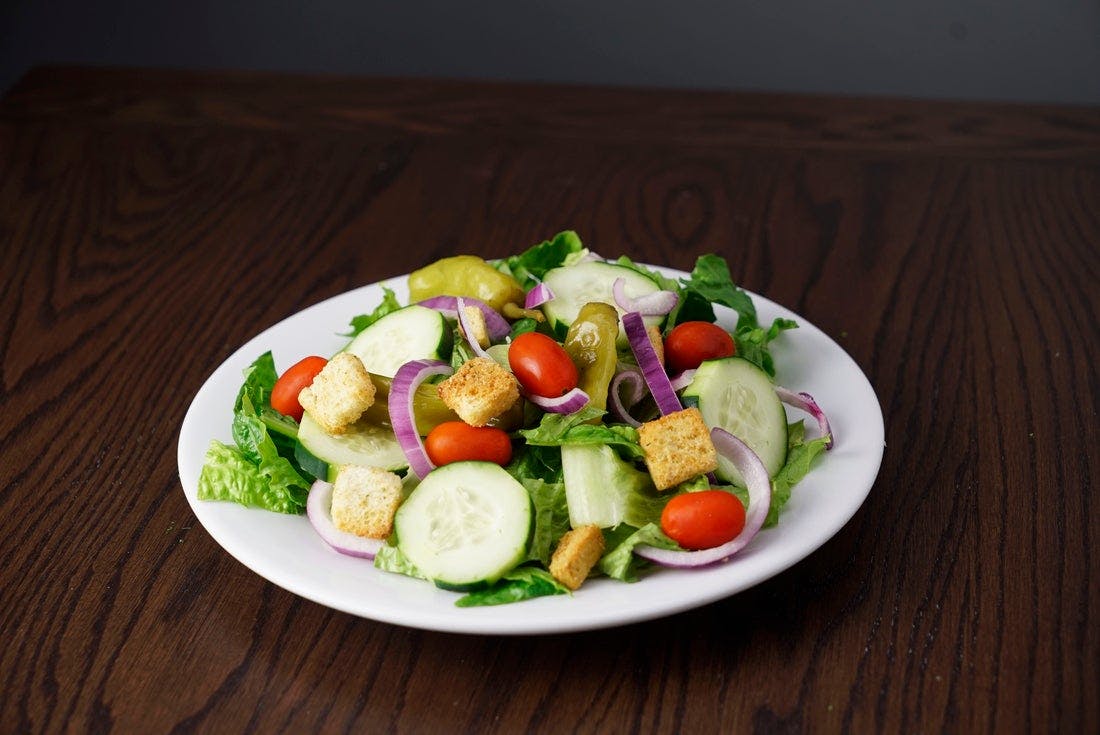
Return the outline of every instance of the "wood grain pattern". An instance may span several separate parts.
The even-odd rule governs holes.
[[[1097,110],[409,81],[45,68],[31,73],[0,105],[0,557],[0,731],[794,732],[799,731],[1096,732],[1100,727],[1100,593],[1093,477],[1097,477],[1100,339],[1100,114]],[[742,594],[679,616],[607,631],[536,638],[497,638],[429,633],[350,618],[268,585],[222,551],[191,515],[175,472],[175,437],[190,399],[215,366],[257,331],[319,300],[460,250],[496,257],[571,226],[597,249],[687,269],[700,252],[721,252],[742,285],[797,310],[839,341],[868,374],[884,408],[888,444],[881,473],[864,507],[834,539],[796,567]]]

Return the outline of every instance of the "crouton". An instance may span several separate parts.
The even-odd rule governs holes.
[[[698,408],[688,408],[642,424],[639,428],[639,442],[645,454],[646,462],[657,489],[664,490],[704,473],[715,471],[718,465],[716,449]]]
[[[311,385],[300,390],[299,401],[302,406],[327,433],[335,435],[343,433],[348,425],[353,423],[373,404],[376,390],[367,371],[358,357],[350,353],[339,353],[329,361],[314,379]]]
[[[402,498],[402,480],[397,474],[375,467],[352,465],[341,466],[333,487],[331,514],[335,526],[339,529],[359,536],[382,539],[388,537],[392,531],[394,517]]]
[[[475,342],[483,348],[487,348],[490,343],[487,324],[484,314],[478,307],[466,305],[463,310],[466,324],[469,328],[470,333],[464,335],[468,341]]]
[[[567,532],[562,536],[550,562],[549,570],[553,577],[571,590],[578,589],[603,554],[605,546],[604,538],[599,527],[595,525],[585,525]]]
[[[473,426],[485,426],[490,419],[510,409],[519,399],[518,383],[510,372],[492,359],[479,357],[469,360],[460,367],[456,373],[438,385],[438,393],[442,401],[464,421]]]
[[[659,362],[662,366],[665,366],[665,359],[663,339],[659,327],[652,325],[646,326],[646,333],[653,347]]]

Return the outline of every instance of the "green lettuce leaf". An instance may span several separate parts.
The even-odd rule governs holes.
[[[791,497],[791,488],[805,477],[809,472],[815,459],[825,451],[825,445],[829,437],[825,436],[804,442],[804,425],[802,420],[789,425],[788,434],[788,453],[786,462],[778,471],[772,481],[772,500],[764,525],[768,527],[777,525],[779,514]]]
[[[528,558],[549,565],[552,547],[570,528],[569,515],[564,483],[549,483],[539,479],[525,478],[520,480],[531,497],[535,513],[534,526],[528,552]]]
[[[618,258],[615,263],[633,270],[657,283],[662,290],[679,291],[680,287],[679,282],[664,275],[657,271],[635,262],[627,256],[623,255]]]
[[[393,290],[383,286],[383,301],[371,313],[354,316],[350,323],[350,331],[342,335],[353,338],[387,314],[402,308]]]
[[[544,277],[545,273],[551,269],[563,265],[573,255],[583,251],[583,245],[576,232],[568,230],[559,233],[551,239],[533,246],[519,255],[514,255],[504,259],[503,263],[524,289],[528,290]]]
[[[548,483],[562,483],[562,472],[561,453],[558,447],[521,444],[515,450],[512,461],[505,468],[513,477],[522,482],[529,479],[535,479],[544,481]]]
[[[624,525],[612,532],[605,532],[605,542],[609,551],[598,561],[598,568],[609,577],[627,582],[637,581],[639,572],[650,563],[634,556],[633,552],[636,546],[643,544],[665,549],[680,549],[678,545],[664,534],[654,522],[637,529]]]
[[[517,602],[543,596],[562,594],[569,594],[570,590],[560,583],[547,570],[534,566],[517,567],[488,588],[470,593],[460,598],[455,602],[456,606],[463,607],[496,605]]]
[[[388,541],[380,547],[374,559],[374,565],[377,569],[420,579],[427,579],[402,553],[396,545]]]
[[[257,465],[248,459],[239,449],[214,440],[208,448],[198,482],[198,498],[204,500],[237,502],[242,505],[291,514],[302,513],[309,487],[298,484],[301,478],[284,458],[276,456],[276,461]]]
[[[644,453],[639,443],[637,428],[621,424],[609,425],[587,423],[603,416],[606,412],[590,405],[568,415],[549,413],[545,414],[537,427],[517,432],[526,440],[528,445],[538,446],[587,445],[608,445],[614,447],[625,459],[644,459]]]
[[[738,312],[738,326],[756,326],[757,322],[756,310],[750,296],[734,284],[727,264],[724,258],[713,254],[708,254],[699,257],[689,279],[683,282],[684,289],[698,295],[707,301],[724,305]]]
[[[775,369],[773,360],[768,348],[769,343],[775,339],[784,331],[797,328],[797,323],[791,320],[777,317],[769,328],[743,326],[739,326],[733,336],[737,355],[752,362],[762,369],[771,377],[775,377]]]

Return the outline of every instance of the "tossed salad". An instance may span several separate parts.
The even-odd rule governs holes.
[[[348,344],[334,356],[307,355],[279,375],[269,351],[249,366],[233,408],[232,445],[212,440],[199,480],[198,496],[285,513],[306,513],[319,538],[338,552],[371,560],[377,569],[429,580],[441,588],[464,592],[457,605],[491,605],[574,591],[596,574],[632,583],[652,565],[688,568],[728,562],[764,527],[775,525],[792,488],[833,440],[828,421],[811,396],[777,386],[769,344],[797,324],[782,318],[761,326],[750,296],[734,284],[722,257],[702,255],[688,278],[672,279],[623,257],[612,262],[587,251],[574,231],[566,231],[519,254],[492,263],[470,255],[444,258],[409,275],[409,304],[384,287],[382,302],[351,320]],[[808,437],[802,420],[789,424],[783,402],[811,415],[817,437]],[[715,305],[737,312],[736,328],[730,332],[716,323]]]

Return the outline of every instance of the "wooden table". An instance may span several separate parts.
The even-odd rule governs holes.
[[[421,81],[49,68],[31,71],[0,105],[0,453],[4,477],[0,505],[0,731],[73,731],[730,732],[820,731],[1095,732],[1100,728],[1100,530],[1097,507],[1100,330],[1100,111],[1091,109]],[[513,639],[432,633],[360,619],[305,601],[261,579],[226,554],[196,522],[177,479],[176,439],[185,409],[211,370],[258,330],[317,301],[458,251],[499,257],[570,226],[600,250],[684,268],[708,250],[725,254],[739,283],[799,312],[835,338],[867,372],[885,412],[888,444],[878,479],[862,509],[835,538],[796,567],[742,594],[679,616],[598,632]]]

